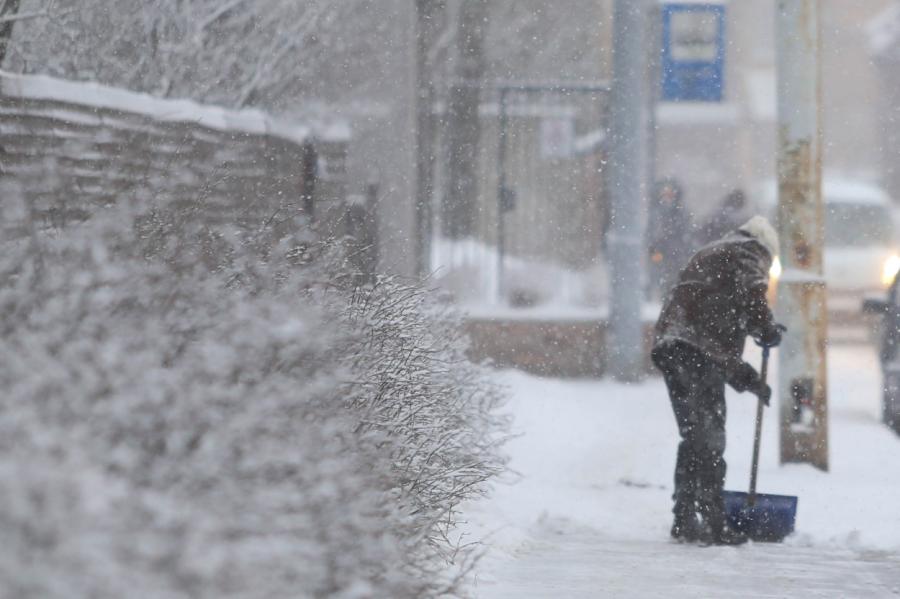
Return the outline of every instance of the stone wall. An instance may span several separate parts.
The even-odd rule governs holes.
[[[86,217],[94,208],[120,201],[168,201],[201,207],[210,221],[257,221],[262,218],[302,215],[321,220],[342,204],[346,191],[345,159],[349,134],[341,127],[310,127],[278,120],[256,110],[231,111],[184,100],[168,100],[94,84],[65,81],[43,76],[24,76],[0,73],[0,176],[5,185],[15,184],[45,224],[57,226]]]
[[[470,319],[465,323],[471,342],[469,354],[474,361],[487,361],[497,368],[516,368],[536,375],[572,378],[596,378],[606,375],[607,359],[606,343],[608,324],[605,320]],[[645,349],[647,372],[654,372],[649,359],[649,353],[653,323],[645,322]]]

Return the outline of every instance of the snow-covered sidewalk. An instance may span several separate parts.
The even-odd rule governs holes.
[[[511,466],[520,474],[497,486],[492,498],[467,507],[470,531],[487,537],[488,552],[477,571],[474,589],[478,597],[798,597],[900,597],[900,439],[880,423],[880,376],[873,350],[866,346],[842,346],[830,350],[830,473],[824,473],[803,465],[778,466],[777,412],[766,410],[759,485],[760,492],[799,495],[797,532],[782,545],[752,544],[741,547],[694,547],[669,542],[671,477],[678,437],[663,383],[658,378],[632,386],[592,381],[577,382],[540,379],[512,371],[497,375],[514,390],[510,407],[517,436],[510,444]],[[755,397],[730,393],[728,397],[728,489],[744,490],[748,483]]]

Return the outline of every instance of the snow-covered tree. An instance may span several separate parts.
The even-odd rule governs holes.
[[[166,97],[187,97],[233,107],[256,106],[281,106],[302,94],[319,89],[322,79],[333,78],[352,61],[354,68],[365,68],[374,58],[366,40],[371,23],[360,15],[375,16],[371,0],[171,0],[56,0],[54,17],[23,21],[16,26],[8,68],[16,71],[41,72],[73,79],[91,80]],[[41,4],[41,0],[22,0],[22,14]]]

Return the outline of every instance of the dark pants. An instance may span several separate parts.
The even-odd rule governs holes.
[[[675,489],[675,515],[686,516],[697,512],[712,526],[719,526],[724,517],[723,491],[726,469],[724,457],[726,408],[724,393],[726,381],[724,370],[700,351],[687,344],[673,343],[655,348],[653,354],[654,363],[663,373],[681,438],[674,477]]]

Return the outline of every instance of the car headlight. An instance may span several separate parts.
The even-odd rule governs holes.
[[[883,266],[881,280],[884,287],[889,287],[900,270],[900,255],[894,254],[887,258]]]
[[[777,255],[773,260],[772,264],[769,271],[770,280],[773,282],[777,282],[780,277],[782,273],[782,266],[780,260]],[[898,263],[898,269],[900,269],[900,263]],[[900,257],[897,258],[900,260]]]

